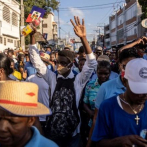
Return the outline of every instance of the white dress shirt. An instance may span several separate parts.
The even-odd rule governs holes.
[[[83,89],[90,78],[94,70],[97,66],[97,62],[93,53],[86,55],[86,61],[84,66],[82,70],[76,77],[74,83],[75,92],[76,98],[76,103],[78,109],[79,105],[79,104]],[[31,61],[36,69],[38,73],[40,73],[47,82],[49,85],[51,89],[51,97],[52,97],[57,83],[56,76],[57,75],[46,67],[46,66],[41,59],[38,53],[38,51],[36,45],[30,45],[30,49],[29,49]],[[74,78],[74,75],[72,71],[71,71],[69,75],[66,78],[59,74],[57,78],[61,77],[66,79],[70,78]],[[80,133],[80,122],[79,124],[73,135],[74,136],[78,133]]]

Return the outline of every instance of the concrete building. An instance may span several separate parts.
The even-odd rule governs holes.
[[[0,51],[2,51],[7,48],[11,48],[14,49],[20,46],[20,4],[15,0],[0,0]]]
[[[143,33],[145,32],[143,27],[141,25],[141,17],[140,19],[141,13],[142,15],[140,4],[139,6],[138,0],[126,0],[126,2],[123,7],[124,8],[119,8],[121,9],[117,11],[115,15],[111,16],[109,19],[109,28],[108,26],[104,27],[106,28],[105,35],[105,44],[107,44],[106,46],[110,47],[109,46],[109,40],[110,38],[110,43],[111,47],[120,47],[133,41],[139,37],[146,34]],[[110,31],[110,35],[109,33]]]
[[[58,38],[57,34],[58,35],[57,23],[54,21],[54,15],[55,14],[51,13],[45,18],[44,17],[41,26],[40,24],[40,29],[38,31],[46,36],[46,38],[45,36],[46,40],[50,43],[48,44],[55,44],[57,42]]]
[[[104,46],[106,49],[110,49],[111,48],[110,37],[110,26],[108,25],[107,24],[104,28],[104,35],[105,33],[104,38]]]

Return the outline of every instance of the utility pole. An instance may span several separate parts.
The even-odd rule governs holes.
[[[58,8],[58,23],[59,35],[59,39],[61,39],[61,35],[60,30],[61,29],[60,26],[60,16],[59,12],[60,14],[59,10],[59,6]]]
[[[21,27],[24,26],[24,7],[23,0],[21,0],[21,22],[20,23]],[[22,49],[25,50],[25,37],[23,36],[21,37],[20,35],[21,45]]]

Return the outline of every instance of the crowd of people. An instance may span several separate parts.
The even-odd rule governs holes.
[[[0,140],[0,146],[9,147],[82,147],[147,147],[147,125],[146,121],[147,117],[147,58],[146,49],[147,37],[142,37],[129,44],[122,46],[124,47],[104,51],[102,48],[98,47],[92,50],[86,37],[86,30],[84,20],[80,21],[78,17],[74,17],[75,22],[71,20],[76,35],[80,38],[83,45],[79,49],[78,53],[70,50],[70,47],[66,47],[61,51],[55,52],[50,46],[38,51],[35,38],[36,28],[30,35],[30,44],[29,49],[25,52],[21,50],[16,51],[9,49],[0,54]]]

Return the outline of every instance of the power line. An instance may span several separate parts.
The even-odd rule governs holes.
[[[112,6],[107,6],[109,7],[104,7],[92,8],[87,8],[79,9],[80,10],[84,10],[82,11],[86,10],[90,10],[103,9],[112,8]],[[62,11],[71,11],[70,8],[65,10],[59,10]],[[73,8],[71,9],[75,9],[77,8]]]
[[[113,5],[114,4],[123,2],[124,1],[120,1],[115,3],[110,3],[97,5],[86,6],[78,7],[72,7],[75,8],[82,8],[95,7],[104,6],[109,5]],[[59,8],[62,9],[70,9],[68,8]]]

